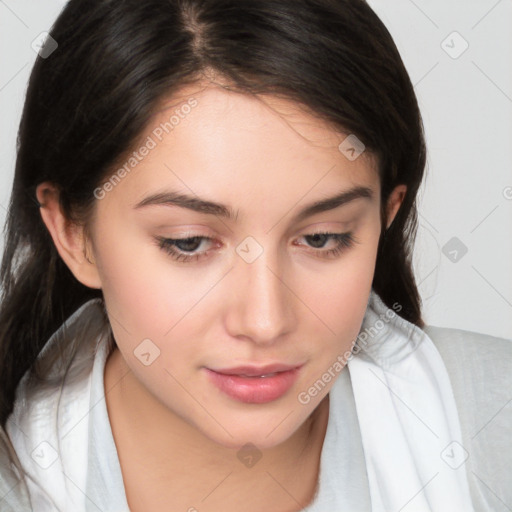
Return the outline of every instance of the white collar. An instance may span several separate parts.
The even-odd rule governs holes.
[[[372,292],[357,342],[354,352],[358,354],[348,360],[348,364],[360,428],[372,503],[372,512],[402,512],[473,511],[464,461],[468,456],[462,444],[461,430],[454,395],[446,368],[433,342],[423,330],[395,314],[394,309],[387,307],[376,293]]]

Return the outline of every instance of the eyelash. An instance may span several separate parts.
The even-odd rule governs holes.
[[[176,243],[193,242],[198,242],[204,240],[213,240],[212,238],[203,236],[194,236],[185,238],[175,239],[160,237],[155,237],[158,247],[170,255],[174,260],[188,263],[207,256],[208,251],[191,255],[181,252],[175,249]],[[324,236],[328,237],[327,243],[331,239],[335,240],[337,244],[335,248],[326,251],[318,250],[312,252],[318,252],[318,256],[322,258],[335,258],[345,251],[353,247],[357,242],[352,232],[342,233],[319,232],[306,235],[303,235],[304,238],[318,236]]]

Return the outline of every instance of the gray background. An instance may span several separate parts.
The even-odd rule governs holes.
[[[512,339],[512,0],[368,0],[371,5],[391,32],[414,84],[424,119],[428,149],[427,177],[419,195],[420,221],[414,263],[427,323],[481,332]],[[5,223],[14,169],[16,135],[28,78],[36,54],[31,45],[41,32],[47,31],[66,2],[59,0],[0,0],[0,225]],[[0,236],[0,251],[4,241]]]

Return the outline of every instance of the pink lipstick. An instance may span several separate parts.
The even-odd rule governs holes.
[[[219,369],[216,370],[205,368],[211,381],[217,388],[230,397],[241,402],[259,404],[271,402],[283,396],[294,384],[298,376],[299,370],[302,365],[298,366],[278,364],[274,364],[261,367],[253,366],[240,366],[235,368]]]

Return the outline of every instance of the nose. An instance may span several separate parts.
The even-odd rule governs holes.
[[[251,264],[239,258],[232,273],[229,285],[232,290],[226,321],[226,328],[231,335],[238,338],[245,338],[259,345],[270,345],[277,341],[292,330],[296,325],[296,317],[293,309],[295,301],[293,293],[286,278],[289,274],[282,272],[282,267],[277,258],[271,255],[267,249]]]

